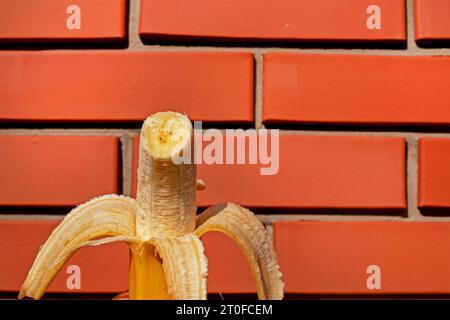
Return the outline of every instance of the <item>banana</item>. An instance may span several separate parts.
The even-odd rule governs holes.
[[[261,222],[248,210],[232,203],[213,206],[196,218],[196,190],[204,190],[204,182],[196,179],[196,166],[193,160],[193,126],[186,116],[173,112],[159,112],[147,118],[142,126],[139,149],[138,186],[136,200],[124,196],[110,195],[95,198],[72,210],[55,229],[41,248],[19,292],[19,298],[29,297],[39,299],[68,259],[82,246],[95,246],[118,241],[126,242],[130,246],[129,294],[120,296],[132,299],[195,299],[202,300],[207,298],[207,260],[200,237],[210,231],[222,232],[234,240],[243,251],[250,265],[259,299],[282,299],[284,285],[270,238]]]

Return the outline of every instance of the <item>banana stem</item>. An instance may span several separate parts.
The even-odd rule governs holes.
[[[154,245],[145,244],[137,248],[131,248],[130,253],[131,257],[130,261],[129,276],[129,294],[131,300],[166,300],[171,298],[168,292],[167,284],[162,265],[162,259],[156,254]]]

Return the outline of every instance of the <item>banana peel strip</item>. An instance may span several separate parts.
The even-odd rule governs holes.
[[[164,272],[166,278],[170,296],[174,299],[179,300],[206,300],[207,296],[207,290],[206,286],[207,280],[207,267],[208,269],[207,259],[204,253],[203,244],[197,236],[191,233],[180,237],[155,237],[150,240],[150,243],[155,246],[162,259]]]
[[[32,298],[39,299],[67,261],[75,252],[78,248],[88,245],[96,245],[118,241],[134,241],[135,231],[135,227],[136,203],[134,199],[128,197],[115,195],[105,195],[91,200],[73,209],[54,230],[43,246],[40,249],[38,254],[28,275],[19,292],[19,299],[27,296]],[[101,240],[101,238],[112,237],[107,240]]]
[[[244,253],[250,265],[255,283],[259,299],[277,300],[283,298],[283,292],[284,284],[281,279],[282,275],[276,260],[276,255],[269,235],[260,221],[252,212],[236,204],[230,203],[213,206],[204,211],[197,219],[197,225],[198,227],[194,233],[199,237],[208,232],[214,231],[223,233],[232,239],[241,249]]]

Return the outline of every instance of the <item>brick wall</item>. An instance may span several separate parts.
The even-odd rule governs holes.
[[[265,224],[273,239],[284,277],[287,297],[344,296],[450,296],[450,258],[445,249],[450,243],[450,46],[450,6],[447,0],[399,0],[293,1],[203,1],[188,2],[175,0],[47,1],[0,5],[0,296],[14,297],[38,249],[59,220],[75,205],[107,192],[134,195],[138,132],[143,119],[151,113],[168,109],[187,113],[194,120],[204,120],[206,128],[280,128],[280,172],[273,176],[260,176],[254,165],[200,166],[199,175],[208,187],[198,195],[199,207],[230,200],[251,208]],[[127,288],[128,251],[124,245],[118,244],[80,250],[68,263],[82,267],[82,289],[72,291],[66,287],[66,266],[50,288],[50,297],[108,297]],[[253,298],[254,286],[242,253],[226,237],[213,233],[204,237],[210,269],[209,293]],[[81,29],[77,30],[76,21],[65,22],[72,1],[82,7]],[[377,29],[376,20],[366,20],[377,11],[373,4],[381,8],[381,29]]]

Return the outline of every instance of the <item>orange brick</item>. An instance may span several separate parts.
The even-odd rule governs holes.
[[[350,125],[450,125],[450,92],[447,87],[450,79],[450,57],[421,57],[317,54],[276,53],[264,55],[263,122],[268,123],[288,123]]]
[[[306,294],[429,294],[450,294],[450,276],[448,272],[450,261],[447,249],[450,244],[450,223],[446,222],[325,222],[275,222],[274,227],[274,238],[277,255],[285,280],[287,293]],[[369,277],[380,274],[379,290],[374,278]],[[377,266],[380,270],[373,271],[367,272],[368,266]]]
[[[128,52],[106,51],[68,52],[0,52],[0,120],[30,121],[35,120],[58,121],[135,121],[141,123],[147,116],[158,111],[172,110],[186,113],[191,119],[215,122],[253,122],[253,55],[249,53],[213,52]]]
[[[2,135],[0,139],[0,206],[74,206],[88,200],[93,197],[105,194],[120,192],[119,183],[119,143],[117,137],[99,136],[14,136]]]
[[[228,237],[218,232],[211,232],[204,235],[201,240],[204,244],[205,250],[205,254],[208,260],[208,293],[215,293],[240,294],[255,293],[256,291],[253,281],[251,271],[247,261],[244,255],[238,246]]]
[[[319,209],[370,210],[402,211],[406,208],[405,181],[405,143],[403,138],[340,136],[303,136],[282,134],[280,138],[279,171],[276,175],[260,175],[261,165],[213,165],[199,164],[197,176],[206,182],[206,190],[198,192],[198,205],[202,207],[224,202],[235,202],[244,206],[255,208],[274,208],[315,210]],[[136,177],[138,157],[138,137],[134,137],[133,145],[132,186],[134,195],[136,192]]]
[[[447,0],[414,0],[415,8],[415,34],[416,40],[420,43],[436,43],[446,41],[450,41],[450,2]]]
[[[181,0],[142,0],[139,32],[142,38],[183,39],[190,39],[194,38],[224,40],[255,40],[337,42],[404,42],[406,38],[405,25],[405,0],[379,0],[375,2],[367,0],[317,0],[313,1],[303,0],[286,0],[274,2],[270,0],[253,1],[249,0],[233,0],[223,1],[199,0],[187,3]],[[367,21],[373,14],[373,5],[379,6],[375,10],[380,10],[380,29],[368,28]]]
[[[436,138],[421,138],[419,141],[419,183],[418,206],[425,211],[437,213],[444,213],[449,211],[450,207],[450,139]]]
[[[73,41],[80,42],[114,40],[124,40],[126,36],[126,0],[79,0],[75,1],[65,0],[29,0],[25,1],[0,1],[0,42],[25,42]],[[79,25],[72,23],[79,21]],[[79,11],[79,20],[72,20],[78,18]]]

